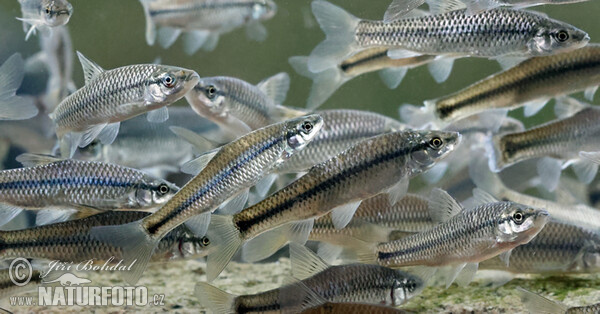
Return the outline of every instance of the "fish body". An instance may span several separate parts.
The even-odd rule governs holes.
[[[43,101],[46,112],[52,112],[60,102],[76,89],[75,85],[72,79],[74,54],[69,30],[67,26],[61,26],[55,28],[50,36],[44,36],[40,37],[40,46],[42,50],[42,54],[49,72],[49,77],[45,94]]]
[[[92,259],[98,262],[110,261],[116,263],[122,259],[122,252],[117,248],[93,239],[90,235],[90,229],[96,226],[115,225],[127,223],[149,216],[149,212],[123,211],[116,211],[97,214],[85,218],[21,230],[5,231],[0,231],[0,259],[12,259],[17,257],[77,263],[85,262]],[[201,256],[206,252],[204,243],[208,240],[194,236],[185,226],[180,226],[174,230],[161,241],[153,256],[153,261],[158,262],[176,258],[195,257]]]
[[[484,261],[479,265],[480,269],[486,269],[507,270],[514,273],[540,273],[547,274],[570,273],[596,273],[600,268],[600,232],[595,232],[572,224],[555,221],[551,219],[541,231],[529,243],[521,245],[512,250],[508,265],[497,257]]]
[[[296,56],[289,59],[290,65],[301,75],[313,80],[313,84],[307,102],[307,108],[312,109],[316,108],[326,101],[334,92],[344,84],[354,78],[367,73],[378,71],[381,78],[388,88],[392,89],[397,87],[401,82],[409,69],[433,62],[436,56],[432,55],[422,55],[397,59],[393,59],[389,57],[387,48],[370,48],[356,53],[332,67],[316,73],[309,71],[308,64],[309,57],[305,56]]]
[[[0,271],[0,300],[15,296],[20,294],[35,290],[41,285],[43,280],[40,276],[43,272],[37,269],[31,269],[31,277],[26,285],[15,285],[14,280],[14,276],[12,268],[6,268],[1,270]]]
[[[59,160],[51,157],[32,155],[26,155],[19,158],[22,162],[26,158],[31,158],[34,162],[28,163],[29,167],[0,171],[0,203],[6,214],[10,212],[15,215],[22,209],[71,209],[84,208],[96,210],[117,210],[126,209],[149,210],[154,209],[162,205],[179,190],[175,185],[161,179],[155,178],[137,170],[112,164],[73,160]]]
[[[600,45],[591,44],[579,49],[550,56],[541,56],[528,59],[505,71],[490,76],[455,93],[438,99],[426,102],[436,119],[443,121],[455,121],[470,115],[493,109],[510,109],[525,105],[529,105],[533,114],[542,107],[550,98],[569,94],[588,89],[593,96],[592,90],[600,84]]]
[[[169,107],[169,120],[162,123],[147,123],[146,118],[142,116],[135,117],[120,124],[119,135],[111,145],[104,145],[97,139],[84,148],[79,148],[75,156],[78,158],[93,161],[98,161],[116,164],[137,169],[162,170],[173,172],[179,171],[178,166],[192,159],[194,155],[194,146],[172,132],[169,128],[173,126],[182,127],[197,133],[208,132],[217,129],[210,122],[197,116],[189,107]]]
[[[338,313],[357,314],[364,313],[378,314],[391,313],[405,313],[405,311],[391,307],[386,306],[369,304],[359,303],[338,303],[328,302],[319,306],[313,307],[302,312],[304,314],[324,314],[331,313],[329,314]]]
[[[358,19],[342,9],[324,1],[315,1],[312,5],[313,11],[327,38],[314,49],[309,58],[308,67],[313,72],[323,71],[359,50],[375,47],[383,47],[399,50],[388,54],[396,57],[419,54],[446,55],[450,57],[467,56],[494,58],[505,56],[518,56],[527,57],[551,54],[584,46],[589,40],[589,35],[569,24],[554,20],[536,12],[498,8],[474,14],[467,14],[466,9],[455,10],[438,14],[403,18],[392,21],[374,21]]]
[[[57,126],[56,131],[58,137],[61,141],[61,153],[65,156],[72,156],[77,146],[83,147],[87,145],[98,136],[106,145],[112,143],[118,132],[120,122],[149,111],[149,120],[156,122],[162,122],[168,118],[168,111],[164,107],[183,97],[199,80],[198,74],[194,71],[176,67],[149,64],[131,65],[105,71],[101,68],[78,53],[86,79],[86,84],[62,101],[50,116]],[[65,137],[67,133],[71,133],[67,143]]]
[[[434,190],[437,194],[432,193],[433,202],[441,205],[436,210],[442,211],[451,202],[456,214],[444,222],[426,231],[390,242],[377,245],[375,250],[376,262],[380,265],[390,267],[398,267],[418,265],[434,266],[457,265],[467,263],[478,263],[528,242],[543,228],[548,219],[548,214],[545,210],[530,208],[526,206],[510,202],[497,202],[484,204],[473,208],[460,210],[460,206],[451,197],[441,190]]]
[[[241,136],[253,130],[294,117],[304,115],[306,113],[281,106],[286,96],[290,84],[289,77],[286,73],[279,73],[261,82],[256,86],[242,80],[231,77],[212,77],[202,78],[194,88],[187,94],[186,98],[194,110],[200,115],[228,129]]]
[[[219,36],[242,26],[247,25],[249,37],[263,41],[266,37],[266,31],[260,22],[271,18],[276,14],[276,4],[269,0],[179,0],[175,1],[163,0],[140,0],[146,16],[146,40],[149,45],[153,45],[155,41],[157,32],[156,28],[161,27],[158,32],[159,40],[162,46],[166,48],[170,46],[183,31],[187,36],[184,50],[191,55],[201,47],[207,50],[213,50],[217,43]]]
[[[519,287],[516,288],[521,297],[521,300],[530,312],[536,314],[541,313],[560,314],[577,314],[596,313],[600,312],[600,303],[584,306],[579,306],[571,307],[563,303],[552,300]]]
[[[296,151],[303,149],[320,130],[323,123],[320,115],[309,115],[278,123],[255,131],[207,154],[207,161],[200,173],[187,183],[173,198],[157,211],[144,219],[125,225],[95,228],[91,233],[99,239],[123,248],[127,260],[137,260],[137,267],[125,277],[130,282],[137,281],[143,272],[151,253],[165,235],[179,225],[194,217],[188,224],[198,235],[203,235],[210,220],[210,214],[226,201],[233,198],[244,190],[248,189],[270,172],[279,163],[283,162]]]
[[[207,307],[216,312],[255,313],[272,311],[277,312],[293,312],[297,313],[312,306],[327,302],[349,302],[398,306],[419,293],[424,287],[424,280],[418,276],[401,271],[375,265],[353,264],[338,266],[329,266],[305,247],[293,243],[290,253],[294,275],[299,281],[283,287],[252,295],[233,296],[206,283],[199,283],[196,287],[196,294],[199,298],[202,305]]]
[[[64,0],[18,0],[21,6],[22,16],[19,20],[23,21],[23,27],[25,32],[27,33],[26,40],[39,29],[42,31],[67,24],[73,12],[73,7],[68,1]]]
[[[451,152],[461,139],[458,133],[435,131],[399,131],[381,135],[363,140],[334,157],[313,167],[302,177],[258,203],[232,216],[215,217],[214,223],[208,230],[214,241],[217,253],[208,256],[207,271],[209,279],[215,277],[220,273],[240,246],[246,241],[242,254],[245,261],[255,261],[266,257],[289,240],[302,243],[308,236],[315,218],[332,212],[333,223],[340,229],[347,225],[362,200],[383,192],[389,191],[391,203],[405,195],[408,179],[428,169]],[[270,230],[273,234],[265,233]]]

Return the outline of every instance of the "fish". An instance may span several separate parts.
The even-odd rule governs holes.
[[[468,14],[473,14],[496,8],[509,6],[515,9],[519,9],[528,8],[534,6],[550,4],[568,4],[589,1],[587,0],[459,0],[460,3],[456,4],[454,1],[442,0],[393,0],[385,14],[384,19],[385,22],[391,22],[401,17],[412,9],[416,8],[425,3],[427,3],[434,8],[445,8],[449,6],[465,6]]]
[[[23,22],[23,27],[26,34],[25,40],[28,40],[31,35],[36,33],[37,29],[44,33],[48,33],[52,31],[52,28],[58,27],[67,24],[73,12],[73,7],[68,1],[64,0],[19,0],[20,5],[21,5],[22,17],[17,19]]]
[[[330,213],[316,219],[308,239],[310,241],[320,241],[317,254],[326,261],[332,261],[336,259],[344,248],[351,248],[368,243],[390,242],[392,236],[405,235],[423,231],[431,228],[435,225],[429,214],[427,199],[415,194],[407,194],[394,204],[389,204],[389,195],[382,193],[362,201],[349,224],[341,229],[335,229]]]
[[[316,306],[303,311],[302,314],[328,314],[340,313],[355,314],[366,313],[377,314],[408,313],[400,309],[395,308],[386,306],[369,304],[361,303],[340,303],[326,302],[321,305]]]
[[[588,185],[594,178],[598,169],[598,164],[580,156],[580,152],[600,152],[600,143],[597,139],[600,135],[600,129],[598,125],[600,121],[600,110],[593,106],[582,104],[574,99],[557,101],[556,111],[575,110],[576,112],[565,118],[551,121],[534,127],[525,131],[498,135],[489,138],[488,143],[489,165],[493,171],[498,172],[506,167],[524,160],[536,158],[541,158],[538,164],[538,171],[542,184],[550,191],[555,190],[558,185],[562,169],[571,165],[579,180]]]
[[[179,166],[192,159],[195,155],[214,148],[211,142],[205,142],[203,147],[196,146],[172,132],[171,128],[179,127],[201,134],[216,131],[216,126],[209,121],[197,116],[190,107],[168,107],[169,115],[169,120],[162,123],[146,123],[146,117],[138,116],[121,123],[119,135],[111,145],[105,145],[96,139],[86,146],[76,151],[74,158],[92,161],[111,163],[142,170],[156,175],[160,177],[165,177],[167,173],[179,172]]]
[[[255,86],[242,80],[231,77],[210,77],[202,78],[197,84],[185,97],[188,102],[195,112],[240,136],[244,135],[253,130],[294,117],[306,115],[306,112],[295,110],[281,106],[285,99],[291,81],[287,73],[281,72],[262,81]]]
[[[525,116],[532,116],[541,110],[550,99],[578,92],[583,90],[587,99],[592,99],[600,83],[600,44],[590,44],[582,48],[549,56],[537,56],[524,61],[507,70],[494,74],[452,94],[437,99],[425,101],[425,106],[420,108],[404,109],[413,114],[406,118],[419,125],[434,121],[434,124],[442,126],[446,123],[450,123],[474,114],[497,109],[503,112],[520,107],[525,107]]]
[[[439,14],[426,14],[414,12],[392,22],[363,20],[353,16],[342,9],[326,1],[318,0],[312,2],[313,13],[326,35],[326,39],[314,48],[309,57],[308,66],[310,71],[317,73],[334,66],[340,61],[362,49],[377,47],[389,48],[388,56],[395,58],[403,58],[423,54],[432,55],[443,55],[448,58],[446,67],[452,67],[453,58],[469,56],[486,58],[519,57],[528,57],[553,54],[586,46],[590,38],[587,33],[569,24],[549,18],[542,14],[530,11],[501,8],[492,9],[481,13],[469,15],[464,8],[450,6],[439,10]]]
[[[0,205],[1,223],[8,222],[24,209],[38,210],[37,218],[38,224],[50,221],[65,219],[78,210],[95,212],[109,210],[151,210],[161,206],[178,191],[178,187],[164,180],[153,177],[134,169],[106,163],[71,160],[65,160],[45,155],[23,154],[16,159],[26,167],[15,169],[0,171]]]
[[[38,286],[42,284],[43,279],[39,276],[43,273],[38,269],[32,268],[31,273],[31,277],[28,283],[24,285],[16,285],[14,282],[14,272],[12,268],[5,268],[0,270],[0,301],[14,296],[32,291],[36,291]]]
[[[303,149],[316,135],[321,129],[323,122],[319,115],[314,114],[288,120],[259,129],[217,149],[210,151],[199,157],[198,169],[203,169],[177,193],[172,199],[151,215],[143,219],[124,225],[98,227],[91,229],[92,237],[123,249],[125,261],[137,261],[131,271],[122,274],[127,282],[134,283],[140,278],[153,251],[164,236],[180,224],[185,223],[198,236],[204,236],[211,218],[211,213],[221,206],[238,207],[244,204],[250,187],[256,184],[279,163],[283,162],[297,151]]]
[[[19,257],[38,260],[51,261],[58,261],[77,264],[92,260],[96,263],[108,262],[113,264],[119,262],[122,258],[122,253],[119,248],[93,239],[90,235],[90,230],[96,226],[118,225],[131,222],[149,216],[150,212],[130,211],[113,211],[98,214],[79,219],[47,225],[39,226],[22,230],[0,231],[0,259],[5,260]],[[162,239],[152,258],[152,262],[162,262],[175,259],[203,257],[210,250],[210,240],[205,237],[198,237],[192,234],[183,224],[172,231]]]
[[[410,131],[406,130],[384,134],[363,140],[334,157],[313,167],[302,177],[256,204],[251,206],[232,216],[226,215],[214,215],[207,233],[212,239],[216,251],[207,257],[207,277],[210,282],[219,275],[238,249],[243,245],[242,258],[246,261],[257,261],[269,256],[289,241],[303,244],[307,239],[316,218],[331,212],[333,225],[339,229],[345,227],[350,221],[362,200],[387,191],[390,203],[394,203],[404,196],[408,188],[408,179],[426,171],[438,161],[448,155],[460,141],[460,134],[452,132],[430,131]]]
[[[312,79],[313,83],[307,102],[306,107],[312,110],[320,106],[339,88],[344,84],[354,78],[367,73],[378,71],[379,75],[386,86],[391,89],[397,88],[402,81],[409,69],[426,64],[431,64],[436,59],[436,55],[423,55],[397,59],[388,58],[388,48],[371,48],[356,53],[332,67],[316,73],[311,72],[308,67],[309,56],[295,56],[288,59],[289,63],[299,75]],[[436,76],[436,80],[445,81],[450,73],[449,72],[442,75]],[[430,69],[436,70],[435,64]]]
[[[529,243],[521,245],[513,249],[508,264],[497,257],[481,262],[478,268],[485,269],[504,270],[517,273],[552,274],[577,273],[597,273],[600,269],[600,231],[595,232],[570,223],[564,223],[550,219],[544,228]]]
[[[544,313],[563,313],[567,314],[572,313],[596,313],[600,311],[600,303],[586,306],[579,306],[571,307],[563,303],[557,302],[519,287],[517,287],[517,292],[521,295],[521,300],[527,309],[533,314]]]
[[[512,249],[533,239],[544,227],[549,218],[547,210],[534,208],[512,202],[501,202],[488,195],[476,192],[474,197],[478,199],[479,206],[464,209],[448,194],[443,190],[435,188],[431,193],[429,206],[432,218],[441,223],[426,231],[390,242],[378,244],[371,249],[359,254],[359,259],[364,262],[375,263],[379,265],[393,268],[420,265],[432,267],[449,266],[454,267],[453,274],[446,282],[447,287],[455,280],[457,275],[462,271],[466,272],[465,276],[472,278],[478,267],[478,263],[503,253],[503,260],[508,260]]]
[[[376,304],[382,304],[390,306],[399,306],[422,291],[425,281],[419,276],[402,271],[374,265],[352,264],[337,266],[330,266],[305,247],[297,244],[291,244],[290,249],[290,256],[293,274],[296,279],[290,284],[273,290],[251,295],[234,296],[207,283],[201,282],[196,285],[195,293],[201,304],[216,313],[261,313],[268,311],[298,313],[321,302],[350,302]]]
[[[70,33],[67,25],[54,28],[50,36],[40,36],[40,42],[41,52],[38,53],[48,68],[49,73],[49,77],[43,101],[44,108],[46,113],[52,112],[61,101],[77,89],[72,78],[74,54]]]
[[[175,1],[167,0],[140,0],[143,7],[146,20],[146,40],[149,46],[154,45],[157,35],[157,27],[161,27],[158,31],[158,40],[163,48],[167,48],[175,42],[181,33],[184,33],[184,51],[188,54],[193,54],[200,48],[207,51],[215,50],[220,35],[230,32],[245,25],[247,37],[257,41],[264,41],[267,36],[267,29],[259,22],[273,18],[277,10],[276,4],[270,0],[179,0]]]
[[[487,161],[483,156],[479,156],[472,159],[469,171],[471,178],[477,187],[499,199],[508,200],[538,208],[543,208],[548,211],[553,220],[561,222],[568,223],[596,232],[600,232],[600,217],[597,209],[591,207],[583,204],[562,204],[558,202],[540,198],[517,192],[507,187],[497,175],[489,170]]]
[[[148,121],[153,122],[162,122],[168,119],[168,111],[166,106],[183,97],[199,81],[199,76],[195,71],[177,67],[152,64],[141,64],[125,66],[110,70],[105,70],[78,52],[76,52],[82,65],[85,79],[85,85],[63,100],[50,115],[56,126],[56,134],[60,141],[61,156],[65,158],[72,157],[77,147],[85,147],[97,137],[104,144],[111,144],[118,134],[120,122],[144,113],[148,112]]]
[[[0,67],[0,121],[5,120],[25,120],[33,117],[37,115],[39,111],[33,100],[31,97],[19,96],[16,95],[17,91],[21,85],[24,77],[25,72],[24,61],[19,53],[15,53],[8,58]]]

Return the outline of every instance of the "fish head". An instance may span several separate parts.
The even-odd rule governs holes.
[[[211,242],[208,236],[199,237],[195,235],[190,231],[180,237],[178,244],[176,249],[178,254],[181,258],[197,258],[207,256],[212,252],[214,247]]]
[[[144,97],[146,103],[154,105],[159,104],[166,104],[171,103],[181,98],[197,84],[200,78],[198,74],[194,71],[177,67],[167,66],[157,66],[156,70],[151,75],[146,86]]]
[[[134,203],[144,208],[160,206],[164,204],[169,200],[179,191],[179,187],[173,184],[161,179],[146,176],[138,186],[136,190]]]
[[[227,101],[226,96],[226,87],[224,83],[217,78],[208,77],[200,79],[198,83],[193,88],[186,97],[186,98],[194,110],[200,115],[208,119],[220,121],[226,119],[228,115]]]
[[[507,243],[518,244],[518,245],[527,243],[539,233],[545,225],[549,218],[547,210],[530,207],[523,204],[511,203],[503,209],[498,220],[496,232],[496,240],[498,244]]]
[[[94,139],[91,143],[84,147],[78,148],[73,158],[85,160],[90,161],[101,161],[103,157],[103,145],[98,139]]]
[[[287,144],[284,158],[288,158],[297,151],[301,150],[314,139],[321,129],[323,125],[323,118],[317,114],[308,115],[291,119],[284,122],[285,127],[283,131]]]
[[[276,4],[271,0],[259,0],[254,3],[251,10],[252,19],[257,20],[266,20],[272,18],[275,14],[277,10]]]
[[[416,132],[414,149],[411,153],[409,163],[413,171],[418,172],[427,170],[433,166],[437,162],[445,157],[457,147],[460,142],[462,137],[458,132],[436,131],[413,131]]]
[[[532,40],[528,44],[529,52],[535,55],[547,55],[559,52],[571,50],[580,48],[586,45],[590,39],[589,35],[584,31],[566,23],[548,19],[545,19],[540,25],[536,34]]]
[[[413,297],[421,293],[425,286],[425,282],[423,280],[416,276],[397,270],[393,280],[392,290],[389,296],[390,300],[386,303],[393,306],[397,306],[402,304]]]
[[[48,26],[53,27],[59,26],[67,24],[71,16],[73,11],[73,7],[68,1],[64,0],[45,0],[41,2],[39,14],[44,22],[44,24]]]

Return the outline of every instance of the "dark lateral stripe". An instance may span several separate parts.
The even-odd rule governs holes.
[[[31,189],[43,187],[52,187],[63,186],[67,187],[80,186],[94,186],[115,187],[124,188],[138,186],[138,183],[117,180],[116,178],[104,177],[73,177],[69,178],[57,178],[37,180],[27,180],[4,182],[0,183],[0,190],[21,189]],[[148,188],[150,187],[143,185],[142,188]]]
[[[438,238],[405,249],[392,252],[377,252],[379,262],[380,261],[392,258],[399,256],[407,255],[433,248],[434,247],[440,245],[440,243],[446,243],[451,241],[454,239],[459,237],[464,234],[473,234],[482,229],[490,227],[496,224],[500,224],[512,219],[509,217],[502,220],[498,220],[490,219],[480,224],[472,226],[473,227],[457,230],[453,230],[449,233]],[[533,215],[527,214],[524,219],[527,219]]]
[[[387,50],[384,50],[383,52],[371,55],[365,58],[360,59],[353,62],[344,63],[340,64],[340,69],[345,72],[349,71],[351,68],[362,65],[371,61],[379,59],[385,57],[387,57]]]
[[[534,75],[512,82],[511,84],[503,85],[491,90],[487,90],[472,97],[448,106],[438,106],[436,109],[438,116],[442,119],[446,118],[452,114],[455,111],[460,109],[485,100],[498,94],[501,94],[513,89],[521,89],[526,90],[531,83],[547,79],[553,77],[565,76],[578,71],[584,71],[591,68],[600,66],[600,58],[593,60],[583,60],[561,67],[557,67],[553,64],[548,64],[549,68],[547,68]],[[479,85],[481,83],[477,83],[466,89]]]
[[[235,165],[224,171],[222,171],[199,190],[167,215],[157,223],[151,226],[148,230],[152,235],[160,228],[192,205],[198,200],[205,196],[210,190],[217,186],[228,177],[232,174],[242,169],[243,166],[254,159],[265,151],[278,144],[284,140],[285,136],[281,136],[274,139],[262,146],[246,157],[238,161]]]
[[[400,149],[364,162],[360,163],[341,172],[316,185],[300,194],[273,207],[261,214],[253,217],[247,220],[241,220],[236,222],[237,227],[242,233],[247,231],[255,225],[267,220],[280,213],[291,210],[291,209],[295,203],[304,200],[309,199],[320,193],[333,188],[338,184],[348,178],[353,174],[365,171],[377,165],[407,154],[411,151],[416,150],[421,150],[428,145],[425,142],[415,147],[404,147]]]
[[[231,2],[227,3],[222,3],[200,4],[194,4],[194,5],[175,8],[169,9],[151,10],[148,14],[152,17],[164,14],[173,14],[188,13],[191,11],[198,11],[212,9],[227,9],[241,7],[239,8],[250,7],[258,3],[252,2]]]

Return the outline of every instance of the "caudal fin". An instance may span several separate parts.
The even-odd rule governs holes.
[[[0,120],[20,120],[32,118],[37,115],[38,110],[34,103],[32,98],[28,98],[17,96],[15,95],[22,82],[24,75],[24,61],[19,53],[15,53],[6,60],[0,67]]]
[[[204,307],[210,309],[214,314],[218,314],[235,313],[234,304],[236,296],[228,293],[213,286],[207,283],[198,283],[195,288],[195,294],[199,300],[200,304]]]
[[[521,300],[524,304],[527,309],[532,313],[566,313],[568,309],[566,305],[549,299],[519,287],[516,288],[521,297]]]
[[[242,241],[240,233],[233,223],[233,217],[231,216],[212,215],[211,221],[206,236],[210,240],[213,247],[213,253],[208,255],[207,260],[207,280],[210,281],[214,280],[223,270],[228,264],[233,256],[238,250],[242,243]]]
[[[477,187],[487,192],[500,199],[501,199],[504,192],[506,188],[505,186],[497,174],[491,172],[488,166],[487,161],[483,156],[475,157],[472,161],[469,166],[469,173],[471,178]]]
[[[313,110],[317,108],[321,105],[341,86],[348,81],[348,78],[344,76],[341,70],[337,65],[335,66],[316,73],[311,72],[308,67],[309,57],[301,56],[290,57],[289,61],[290,65],[301,75],[313,80],[313,84],[307,101],[307,108]]]
[[[156,38],[156,27],[150,15],[148,4],[149,0],[140,0],[140,2],[143,7],[145,17],[146,21],[146,31],[145,35],[146,39],[148,45],[153,46],[155,42]]]
[[[433,109],[433,105],[426,104],[426,107],[420,107],[409,104],[404,104],[399,107],[399,114],[402,121],[409,125],[413,127],[420,128],[427,128],[433,126],[439,127],[440,123],[436,118]]]
[[[328,68],[336,66],[338,62],[342,60],[353,53],[355,49],[354,38],[354,32],[360,20],[341,8],[326,1],[318,0],[312,2],[312,11],[316,19],[327,38],[316,46],[309,57],[308,66],[311,72],[320,72]]]
[[[92,228],[90,232],[91,237],[97,240],[111,245],[121,250],[123,258],[123,264],[130,267],[128,270],[120,273],[129,284],[136,284],[146,268],[154,250],[158,245],[160,238],[153,238],[142,225],[142,220],[134,222],[122,225],[101,226]]]

